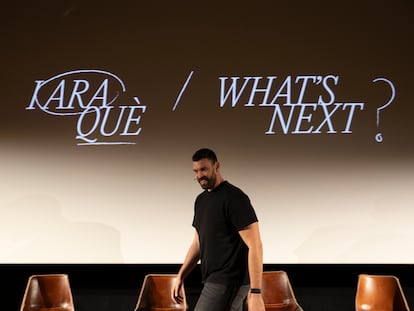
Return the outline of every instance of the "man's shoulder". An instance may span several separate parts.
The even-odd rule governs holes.
[[[239,187],[231,183],[226,180],[226,181],[223,182],[223,188],[224,186],[227,190],[237,192],[244,193],[244,191]]]

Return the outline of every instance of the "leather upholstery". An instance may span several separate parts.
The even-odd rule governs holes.
[[[266,311],[304,311],[298,303],[296,299],[289,280],[287,273],[284,271],[263,271],[262,288],[262,292],[263,298],[265,305]]]
[[[182,310],[188,310],[188,308],[184,289],[183,287],[184,300],[183,304],[177,304],[172,301],[171,296],[171,290],[175,281],[176,275],[162,274],[150,274],[145,276],[138,300],[135,311],[154,311],[161,310],[165,311]]]
[[[360,274],[358,280],[356,298],[355,303],[356,311],[409,311],[409,308],[398,278],[391,275],[376,275]]]
[[[66,274],[52,274],[50,275],[34,275],[30,276],[27,285],[21,306],[21,311],[74,311],[74,307],[73,300],[68,277]]]

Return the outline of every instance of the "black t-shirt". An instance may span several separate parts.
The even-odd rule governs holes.
[[[249,284],[248,265],[248,248],[242,240],[238,232],[247,226],[257,221],[257,217],[253,208],[247,195],[238,188],[225,181],[211,191],[204,191],[196,197],[193,225],[196,229],[198,233],[200,241],[201,261],[201,269],[203,282],[207,281],[224,284]]]

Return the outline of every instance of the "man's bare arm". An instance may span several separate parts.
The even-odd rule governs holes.
[[[171,292],[171,297],[175,303],[182,303],[183,301],[182,288],[184,280],[195,267],[200,259],[200,250],[198,233],[195,231],[194,237],[192,243],[191,243],[184,261],[179,271],[174,285]]]
[[[263,263],[263,248],[259,228],[258,222],[256,222],[239,231],[240,236],[247,246],[249,250],[248,259],[248,266],[250,278],[250,284],[251,288],[256,288],[261,289],[262,285]],[[261,294],[250,294],[248,298],[248,311],[265,311],[263,299]]]

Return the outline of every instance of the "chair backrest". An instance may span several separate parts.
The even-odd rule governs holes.
[[[262,294],[265,305],[266,311],[301,311],[303,310],[297,301],[291,286],[287,273],[284,271],[263,271],[262,286]]]
[[[42,310],[65,311],[74,311],[74,306],[68,275],[64,274],[51,274],[47,275],[33,275],[29,277],[21,306],[21,311],[37,311]]]
[[[165,311],[180,310],[188,310],[187,302],[185,294],[185,290],[183,287],[183,303],[179,304],[175,303],[171,298],[171,291],[175,281],[177,275],[171,274],[149,274],[145,276],[140,292],[137,304],[136,305],[135,311],[152,311],[161,310]]]
[[[409,311],[409,307],[398,278],[392,275],[376,275],[360,274],[358,280],[355,303],[356,311]]]

